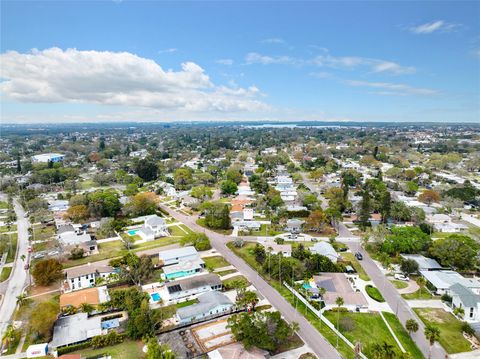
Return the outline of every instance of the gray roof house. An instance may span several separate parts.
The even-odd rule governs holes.
[[[82,313],[84,312],[60,318],[56,322],[54,328],[52,341],[50,343],[50,347],[57,348],[83,342],[97,335],[101,335],[102,333],[101,318],[98,316],[89,318],[87,313]]]
[[[224,287],[218,275],[211,273],[208,274],[191,276],[191,277],[180,280],[170,282],[166,284],[166,288],[168,292],[170,302],[171,301],[177,301],[189,297],[193,297],[200,294],[211,291],[220,290]]]
[[[452,305],[453,309],[460,307],[464,309],[464,320],[472,322],[476,322],[480,321],[480,295],[476,294],[470,289],[461,284],[457,283],[450,287],[450,294],[452,298]]]
[[[418,264],[419,270],[435,270],[442,269],[442,266],[435,260],[424,256],[419,254],[401,254],[402,258],[415,261]]]
[[[216,291],[210,291],[212,292],[207,292],[198,296],[198,303],[187,307],[179,308],[176,313],[177,320],[181,323],[187,323],[196,320],[203,319],[203,318],[224,313],[230,312],[234,306],[233,302],[224,294]]]
[[[324,241],[320,241],[320,242],[315,243],[315,245],[311,247],[310,246],[310,251],[315,254],[319,254],[324,256],[328,258],[333,262],[336,263],[339,257],[339,256],[333,247],[330,243]]]
[[[159,252],[159,259],[165,266],[170,265],[177,264],[182,261],[194,260],[199,257],[197,250],[192,246],[187,246],[185,247],[172,249]]]
[[[421,270],[420,274],[429,282],[436,288],[436,293],[440,295],[445,294],[450,294],[450,288],[454,285],[458,283],[471,290],[476,294],[480,294],[480,281],[474,278],[468,278],[464,277],[455,271],[449,270],[437,270],[433,271]]]

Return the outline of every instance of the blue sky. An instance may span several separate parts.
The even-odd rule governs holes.
[[[475,1],[463,2],[270,2],[144,2],[1,1],[1,55],[2,79],[0,85],[3,122],[166,121],[201,120],[316,120],[480,122],[480,3]]]

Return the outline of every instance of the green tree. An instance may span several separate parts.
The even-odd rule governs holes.
[[[212,204],[206,211],[205,218],[205,223],[209,228],[216,229],[228,229],[231,227],[231,223],[229,206],[226,204],[217,202]]]
[[[199,199],[203,201],[209,199],[213,196],[213,192],[211,188],[206,186],[197,186],[192,188],[190,193],[192,197]]]
[[[225,180],[220,183],[220,186],[222,194],[233,195],[238,191],[238,187],[236,183],[230,180]]]
[[[360,224],[363,228],[370,226],[370,214],[372,209],[371,202],[370,194],[366,188],[362,193],[362,199],[360,203],[359,215],[358,217]]]
[[[226,171],[226,179],[233,182],[238,185],[241,181],[243,177],[242,173],[236,168],[230,168],[230,169]]]
[[[150,158],[146,158],[138,161],[138,162],[135,169],[136,174],[145,181],[150,181],[155,180],[158,176],[158,167],[156,163]]]
[[[341,297],[337,297],[335,301],[335,302],[337,306],[337,331],[341,331],[339,329],[339,323],[340,311],[340,307],[344,305],[344,299]],[[337,337],[336,347],[338,348],[338,343],[339,337],[337,334],[336,338]]]
[[[32,271],[32,275],[36,284],[42,286],[46,286],[62,278],[63,278],[63,267],[61,263],[56,259],[45,259],[36,263]]]
[[[407,276],[417,272],[419,268],[418,263],[415,261],[411,259],[403,259],[401,263],[401,271]]]
[[[86,303],[81,303],[80,306],[80,310],[85,313],[89,313],[88,314],[92,313],[95,309],[92,304]]]
[[[430,345],[429,350],[429,358],[431,358],[431,350],[434,343],[440,339],[440,330],[436,327],[430,324],[427,324],[424,331],[425,337],[429,342]]]
[[[188,188],[191,184],[193,179],[192,174],[190,170],[186,168],[178,168],[174,173],[174,179],[175,187],[180,190],[184,190]]]
[[[88,201],[88,207],[90,215],[97,218],[102,217],[114,217],[121,208],[121,204],[119,200],[118,195],[115,191],[109,190],[100,190],[89,194],[87,197]]]
[[[480,245],[474,240],[466,235],[456,234],[452,234],[447,237],[439,239],[433,242],[429,250],[431,255],[436,259],[445,267],[453,267],[462,270],[466,270],[473,269],[478,263],[478,252],[480,249]]]
[[[418,253],[424,250],[427,250],[431,243],[431,238],[418,227],[393,227],[390,235],[387,235],[385,240],[382,245],[382,251],[391,254],[407,253],[410,254]]]
[[[413,319],[408,319],[405,324],[406,329],[411,337],[411,333],[414,333],[418,331],[419,327],[419,326],[418,322]]]
[[[56,320],[59,313],[59,308],[58,303],[55,303],[48,301],[38,303],[32,310],[29,322],[29,327],[31,331],[40,337],[45,341],[49,341],[51,337],[52,331],[53,326]]]
[[[210,249],[211,245],[208,236],[204,233],[200,233],[192,232],[194,233],[189,233],[182,237],[180,243],[182,246],[189,245],[193,245],[197,251],[204,251]]]

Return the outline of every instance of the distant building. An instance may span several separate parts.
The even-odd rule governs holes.
[[[437,270],[442,269],[442,266],[435,260],[424,256],[419,254],[401,254],[400,256],[405,259],[407,260],[411,260],[415,261],[418,265],[420,271]]]
[[[234,304],[225,294],[215,291],[210,291],[198,296],[198,303],[185,307],[177,309],[176,316],[178,323],[185,324],[211,316],[229,312],[234,308]]]
[[[476,294],[480,294],[480,281],[474,278],[468,278],[464,277],[455,271],[451,270],[441,270],[427,271],[423,270],[419,273],[435,288],[435,292],[439,295],[447,294],[450,295],[451,287],[455,284],[460,284],[465,287],[471,290]]]
[[[48,210],[52,211],[53,212],[59,212],[68,210],[69,206],[69,201],[67,200],[52,200],[54,201],[49,201]]]
[[[44,153],[46,154],[41,154],[32,156],[31,159],[33,163],[46,163],[51,162],[53,163],[58,162],[62,162],[64,159],[65,155],[57,153]]]

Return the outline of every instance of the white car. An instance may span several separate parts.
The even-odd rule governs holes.
[[[394,277],[396,280],[405,281],[409,281],[409,278],[406,276],[402,274],[398,273],[397,272],[394,276]]]

